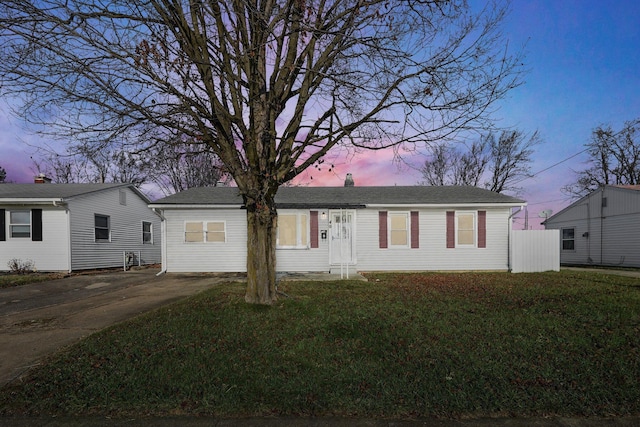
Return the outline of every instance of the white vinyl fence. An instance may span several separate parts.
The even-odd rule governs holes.
[[[560,239],[559,230],[516,230],[512,231],[510,250],[511,270],[514,273],[554,271],[560,271]]]

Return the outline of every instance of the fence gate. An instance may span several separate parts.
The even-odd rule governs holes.
[[[560,271],[560,239],[559,230],[512,230],[510,252],[511,268],[511,272],[515,273],[530,272]]]

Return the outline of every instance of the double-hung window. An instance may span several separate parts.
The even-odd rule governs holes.
[[[487,211],[483,210],[476,211],[446,211],[446,248],[486,248],[488,231],[487,228]]]
[[[562,240],[562,250],[567,251],[571,251],[575,250],[575,228],[562,228],[561,232]]]
[[[151,222],[143,221],[142,224],[142,243],[145,244],[153,244],[153,229],[152,224]]]
[[[12,238],[31,238],[31,210],[18,210],[16,211],[10,211],[10,234]]]
[[[282,213],[278,214],[277,239],[277,247],[282,248],[309,248],[309,217],[308,213],[301,213]]]
[[[409,212],[388,212],[389,220],[389,237],[390,247],[409,247]]]
[[[106,215],[94,214],[94,236],[96,242],[106,242],[110,241],[111,237],[110,228],[110,217]]]
[[[188,243],[206,243],[204,242],[222,243],[226,242],[226,225],[224,221],[190,221],[185,223],[184,241]]]
[[[471,212],[456,212],[456,246],[474,246],[476,243],[476,232],[475,223],[476,225],[475,213]]]

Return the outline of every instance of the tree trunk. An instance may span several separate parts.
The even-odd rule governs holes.
[[[248,204],[247,209],[247,286],[245,300],[248,303],[270,305],[277,301],[276,286],[276,228],[277,214],[274,201],[270,200],[263,204]]]

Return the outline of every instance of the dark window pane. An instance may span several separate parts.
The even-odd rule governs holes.
[[[95,227],[106,228],[108,228],[108,218],[107,216],[97,215],[95,217]]]

